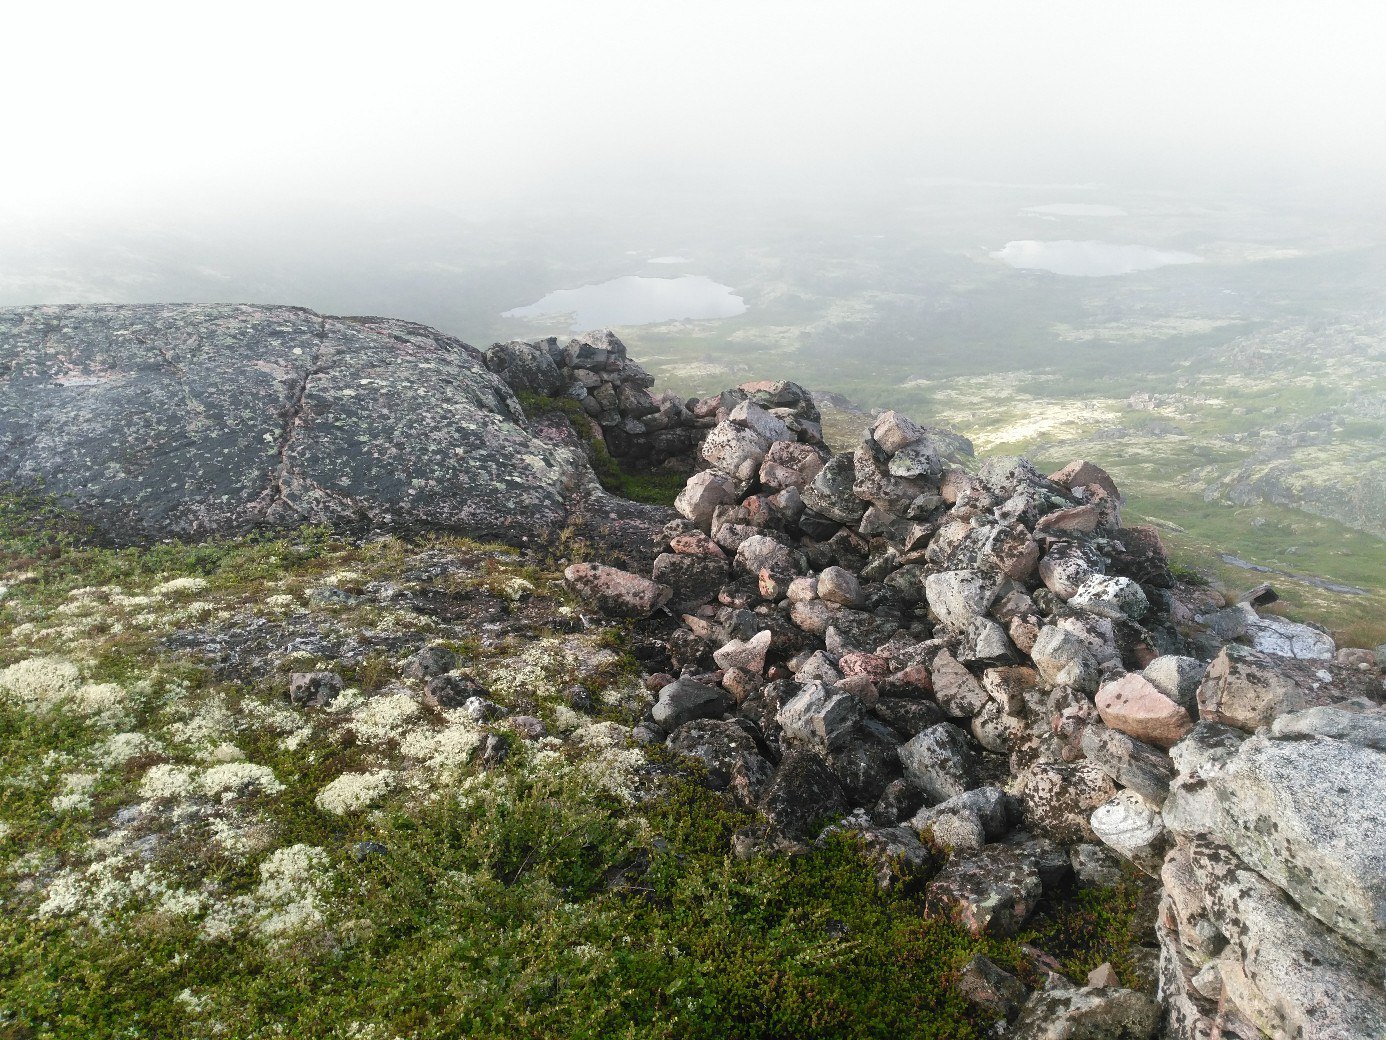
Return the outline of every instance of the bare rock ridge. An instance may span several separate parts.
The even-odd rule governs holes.
[[[510,387],[488,369],[483,353],[433,329],[394,319],[330,317],[291,307],[175,305],[167,306],[65,306],[0,309],[0,483],[42,487],[81,511],[108,538],[116,542],[239,533],[256,528],[327,522],[348,529],[448,529],[520,543],[548,540],[567,525],[601,537],[617,555],[639,554],[669,513],[604,495],[581,453],[530,428]]]

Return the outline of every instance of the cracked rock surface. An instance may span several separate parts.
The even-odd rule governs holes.
[[[81,510],[108,539],[122,544],[172,536],[194,538],[321,521],[356,529],[448,529],[520,543],[545,540],[568,524],[601,530],[638,546],[666,512],[613,499],[600,491],[585,460],[532,432],[510,388],[487,369],[482,352],[435,330],[397,319],[328,317],[301,308],[236,305],[79,306],[0,309],[0,481],[40,486]]]

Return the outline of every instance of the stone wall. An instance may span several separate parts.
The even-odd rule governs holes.
[[[688,404],[671,393],[650,394],[655,379],[628,357],[626,347],[609,329],[585,334],[562,344],[555,336],[532,342],[515,341],[491,346],[486,352],[486,365],[518,394],[573,398],[591,422],[591,434],[604,442],[609,453],[617,460],[651,468],[682,461],[690,463],[705,433],[717,420],[691,411]]]

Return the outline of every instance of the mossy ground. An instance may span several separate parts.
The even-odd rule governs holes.
[[[677,763],[613,742],[609,722],[631,722],[641,702],[630,659],[608,648],[610,633],[573,636],[561,623],[568,600],[554,573],[507,550],[454,539],[346,541],[314,528],[281,537],[117,550],[83,545],[79,525],[10,500],[0,550],[0,669],[35,658],[75,661],[86,686],[44,704],[0,693],[0,1037],[975,1037],[990,1025],[949,988],[954,974],[977,951],[1035,979],[1018,946],[1028,940],[1058,955],[1075,977],[1108,959],[1133,982],[1146,917],[1127,887],[1052,906],[1017,940],[980,940],[924,914],[918,885],[884,893],[848,839],[802,856],[735,860],[728,835],[748,821]],[[411,707],[398,653],[380,652],[343,671],[345,708],[313,713],[287,705],[285,669],[313,658],[288,652],[271,667],[220,673],[196,653],[171,650],[173,635],[194,630],[212,638],[289,623],[372,633],[416,634],[456,649],[502,704],[542,716],[554,737],[522,742],[501,728]],[[448,623],[366,595],[379,582],[394,582],[423,601],[434,583],[498,621]],[[345,774],[390,773],[391,787],[349,812],[324,809],[320,792]],[[268,770],[274,785],[209,786],[218,761]],[[510,755],[484,766],[474,744],[488,733],[505,736]],[[563,693],[578,683],[592,696],[596,718],[571,711]],[[101,710],[80,708],[83,689],[121,693]],[[184,776],[190,790],[159,794],[151,777]],[[355,603],[318,595],[321,589],[356,590]],[[464,755],[445,755],[449,733],[463,741]],[[279,855],[298,873],[272,873]],[[366,840],[385,850],[361,856]]]

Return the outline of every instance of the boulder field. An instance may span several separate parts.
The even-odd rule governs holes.
[[[927,907],[980,935],[1015,936],[1043,898],[1138,870],[1163,889],[1149,960],[1159,975],[1154,994],[1121,988],[1109,970],[1079,986],[1057,976],[1033,994],[982,957],[967,966],[959,985],[975,1000],[1008,1016],[1015,1037],[1386,1037],[1386,713],[1381,661],[1363,650],[1338,649],[1328,635],[1174,579],[1155,531],[1122,523],[1122,495],[1108,473],[1082,459],[1046,476],[1022,458],[975,461],[957,438],[887,411],[849,452],[831,454],[808,429],[791,430],[746,387],[726,393],[701,451],[706,467],[688,480],[649,577],[569,568],[567,582],[581,596],[625,616],[678,613],[680,622],[667,633],[668,671],[646,680],[659,699],[634,736],[703,761],[711,782],[762,820],[733,841],[738,856],[802,848],[843,829],[856,832],[883,885],[924,883]]]
[[[1155,530],[1124,523],[1118,482],[1090,460],[1045,475],[1023,458],[976,459],[967,439],[888,410],[844,453],[826,448],[812,394],[793,382],[753,382],[695,402],[650,392],[652,382],[610,332],[477,349],[423,326],[377,318],[332,318],[289,307],[38,307],[0,311],[0,483],[50,492],[117,544],[320,523],[361,531],[440,529],[552,548],[565,529],[588,538],[596,557],[567,567],[564,581],[589,610],[630,626],[653,704],[623,738],[701,762],[705,781],[758,820],[731,838],[735,857],[797,853],[843,830],[855,834],[881,886],[920,885],[928,912],[951,917],[978,936],[1017,936],[1041,902],[1136,871],[1159,896],[1146,956],[1154,986],[1117,978],[1109,965],[1071,981],[1051,962],[1048,983],[1033,991],[982,956],[959,970],[958,991],[1012,1023],[1003,1035],[1021,1038],[1357,1038],[1386,1036],[1386,696],[1381,657],[1175,578]],[[602,492],[581,446],[585,440],[626,461],[690,473],[673,510],[623,501]],[[526,416],[519,397],[573,400],[590,426],[576,438],[567,418]],[[327,703],[341,684],[316,671],[290,684],[293,704]],[[416,661],[417,678],[442,683],[449,661]]]

